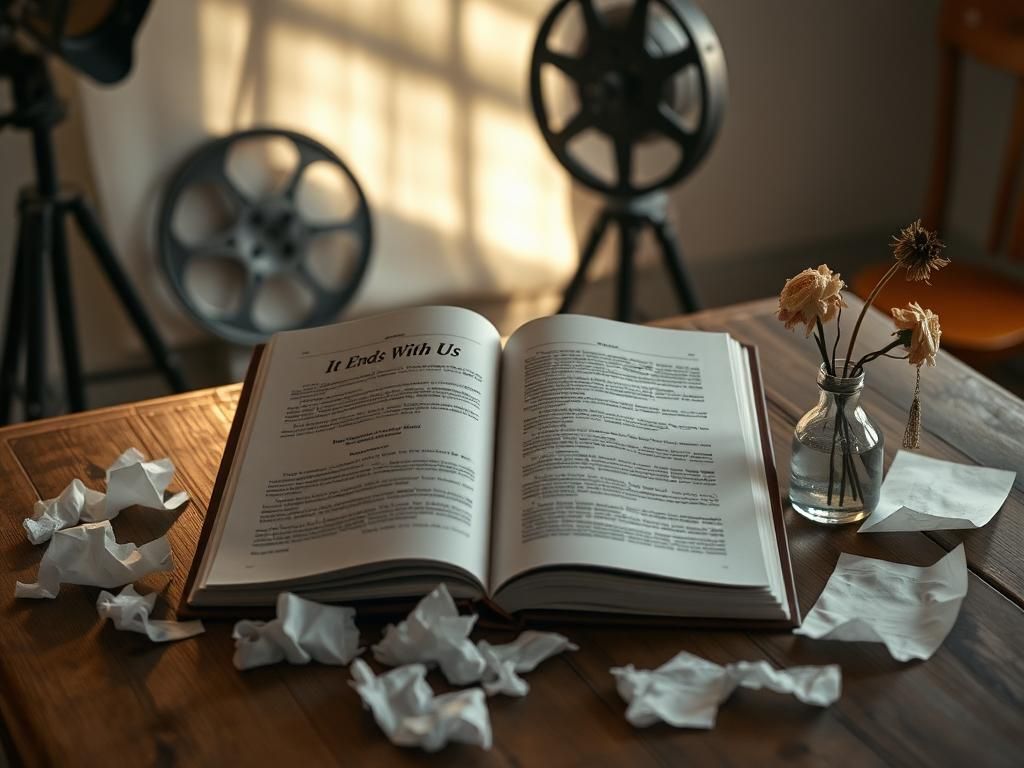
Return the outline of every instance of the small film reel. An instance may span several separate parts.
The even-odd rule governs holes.
[[[689,0],[561,0],[553,6],[540,28],[531,59],[530,86],[533,110],[544,139],[561,164],[580,182],[606,195],[620,198],[635,197],[673,185],[694,170],[711,146],[721,122],[727,97],[726,65],[720,43],[706,15]],[[610,149],[611,163],[601,168],[581,146],[589,134]],[[657,143],[660,152],[653,174],[640,167],[645,146]],[[558,114],[565,101],[573,101],[568,114]],[[550,76],[553,72],[562,81],[560,90]]]
[[[189,156],[168,185],[158,221],[158,247],[164,270],[176,295],[200,324],[222,338],[241,344],[259,344],[274,332],[331,323],[356,293],[368,266],[372,239],[371,215],[364,193],[351,171],[336,154],[311,138],[286,130],[254,129],[211,140]]]

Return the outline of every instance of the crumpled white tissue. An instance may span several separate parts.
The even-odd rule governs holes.
[[[56,532],[41,560],[36,583],[28,584],[16,582],[15,597],[52,599],[56,597],[63,583],[109,588],[120,587],[153,572],[172,570],[173,560],[167,537],[163,536],[139,547],[132,543],[117,544],[109,520],[95,523],[89,523]]]
[[[350,667],[353,679],[350,683],[360,696],[366,708],[371,710],[376,722],[393,744],[400,746],[418,746],[429,752],[438,751],[450,741],[478,745],[488,750],[492,744],[492,732],[484,691],[476,688],[435,696],[432,689],[425,679],[427,668],[422,664],[411,664],[395,668],[378,677],[362,659],[356,659]]]
[[[183,639],[197,635],[205,631],[202,621],[190,621],[182,622],[167,620],[154,620],[149,617],[155,605],[157,596],[155,592],[144,596],[137,593],[132,585],[128,583],[118,595],[105,591],[101,592],[96,602],[97,611],[101,619],[110,619],[118,630],[129,631],[145,634],[152,642],[165,642]]]
[[[276,606],[276,618],[268,622],[244,620],[237,623],[232,633],[237,646],[232,662],[237,669],[242,670],[276,663],[285,660],[293,664],[306,664],[312,660],[323,664],[340,665],[348,664],[359,652],[359,631],[354,621],[355,608],[327,605],[302,598],[292,593],[283,592],[278,595]]]
[[[616,679],[618,691],[628,705],[625,715],[628,722],[637,727],[647,727],[661,720],[675,727],[710,729],[714,727],[719,706],[739,687],[755,689],[767,688],[778,693],[791,694],[804,703],[824,707],[838,700],[841,690],[841,671],[838,665],[794,667],[782,670],[775,669],[765,661],[742,661],[722,666],[682,651],[656,670],[637,670],[631,665],[610,669]]]
[[[499,694],[520,697],[525,696],[529,690],[529,685],[518,674],[532,671],[543,661],[566,650],[579,650],[577,646],[558,633],[542,632],[529,630],[520,634],[515,640],[508,644],[492,645],[482,639],[476,645],[484,659],[486,666],[482,676],[484,689],[489,696]]]
[[[836,568],[814,606],[795,633],[813,638],[832,640],[882,642],[896,660],[928,659],[940,646],[954,625],[967,590],[968,580],[964,548],[961,544],[931,566],[924,568],[842,553]]]
[[[443,583],[422,599],[405,620],[396,625],[388,625],[381,641],[372,647],[375,660],[390,666],[417,663],[439,666],[448,681],[459,686],[480,680],[486,664],[479,650],[468,637],[476,622],[476,615],[460,615],[447,587]]]
[[[129,448],[118,457],[106,471],[107,487],[106,494],[86,487],[81,480],[75,479],[55,498],[35,502],[33,517],[24,519],[23,523],[29,542],[39,544],[50,539],[55,532],[76,525],[79,521],[94,522],[112,519],[125,508],[135,505],[157,509],[174,510],[189,499],[187,492],[179,492],[165,501],[164,493],[174,474],[174,464],[166,458],[148,462],[136,448]]]
[[[879,501],[874,511],[861,526],[858,533],[938,530],[977,529],[989,523],[1007,499],[1017,474],[1012,471],[949,462],[901,450],[896,455],[881,487]]]

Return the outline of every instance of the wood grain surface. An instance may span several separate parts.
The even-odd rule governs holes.
[[[362,708],[343,667],[278,665],[239,673],[232,666],[231,622],[208,622],[206,635],[165,646],[100,623],[94,606],[99,589],[65,586],[55,601],[14,600],[14,580],[33,581],[43,548],[29,545],[20,524],[36,499],[55,496],[74,476],[102,489],[104,467],[130,445],[152,457],[171,456],[178,468],[172,490],[186,489],[193,499],[179,514],[133,509],[113,521],[118,540],[142,543],[167,532],[175,558],[175,571],[144,578],[138,589],[158,592],[157,618],[170,616],[184,583],[239,391],[229,387],[0,429],[0,733],[8,758],[14,765],[374,765],[431,764],[522,766],[599,765],[1021,765],[1024,724],[1024,558],[1024,403],[945,354],[936,368],[924,371],[924,454],[1018,471],[1011,497],[991,524],[976,532],[856,535],[855,526],[830,530],[786,513],[800,602],[809,610],[843,551],[919,565],[930,564],[963,540],[972,575],[959,620],[941,649],[927,662],[898,663],[878,644],[815,641],[790,634],[560,627],[582,650],[554,658],[529,675],[531,693],[524,699],[495,698],[489,701],[495,744],[491,751],[455,745],[434,756],[392,747]],[[825,710],[767,692],[739,691],[721,708],[716,728],[709,732],[628,726],[609,668],[620,664],[655,667],[682,649],[718,662],[766,659],[777,665],[840,663],[844,674],[843,698]],[[785,486],[793,423],[816,399],[814,345],[784,330],[773,318],[773,300],[672,319],[665,325],[726,331],[759,346],[778,465]],[[888,466],[900,441],[913,386],[913,370],[904,362],[881,360],[869,370],[864,404],[886,433]],[[863,332],[879,343],[891,332],[882,314],[872,313]],[[361,624],[366,644],[376,641],[381,627]],[[438,674],[429,677],[438,691],[448,689]],[[500,642],[509,635],[484,632]]]

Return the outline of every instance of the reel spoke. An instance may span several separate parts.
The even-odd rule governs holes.
[[[698,56],[692,42],[682,50],[670,55],[651,58],[652,73],[659,79],[665,79],[675,74],[689,65],[698,63]]]
[[[213,236],[195,245],[187,246],[175,237],[177,243],[188,255],[189,259],[208,259],[221,258],[238,259],[236,235],[233,227],[231,229]]]
[[[304,173],[309,166],[321,158],[314,156],[307,152],[304,147],[296,146],[299,151],[299,156],[296,165],[284,187],[282,194],[289,200],[293,200]]]
[[[633,150],[633,143],[626,138],[617,136],[614,142],[616,159],[618,187],[624,190],[630,189],[631,185]]]
[[[591,125],[591,121],[588,115],[581,109],[563,128],[560,132],[553,136],[553,140],[557,143],[561,151],[565,151],[569,142],[576,136]]]
[[[363,219],[359,211],[346,219],[323,223],[307,224],[307,231],[311,237],[316,237],[334,232],[350,230],[358,230],[362,228],[363,224]]]
[[[543,63],[551,64],[561,71],[568,77],[578,83],[582,77],[583,59],[569,56],[553,51],[548,48],[544,48],[540,54],[540,58]]]
[[[658,107],[653,127],[668,138],[680,145],[686,150],[691,146],[694,135],[684,127],[679,116],[669,105],[662,103]]]
[[[231,318],[232,322],[241,327],[249,329],[255,328],[253,313],[255,304],[256,296],[262,283],[261,278],[257,275],[250,272],[247,276],[245,285],[239,307]]]
[[[208,167],[212,176],[212,180],[226,192],[232,204],[235,205],[239,214],[252,205],[244,192],[231,177],[227,170],[228,150],[228,145],[218,147]]]
[[[649,0],[634,0],[634,4],[626,25],[625,35],[628,45],[636,50],[642,50],[646,34]]]
[[[605,21],[600,11],[596,8],[594,0],[578,0],[582,12],[587,33],[588,41],[593,41],[597,42],[604,34],[608,30]]]

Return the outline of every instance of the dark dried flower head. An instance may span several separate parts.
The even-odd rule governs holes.
[[[907,270],[907,280],[929,282],[930,272],[942,268],[951,262],[941,255],[945,245],[938,237],[936,233],[923,227],[920,218],[893,237],[892,248],[895,260]]]

